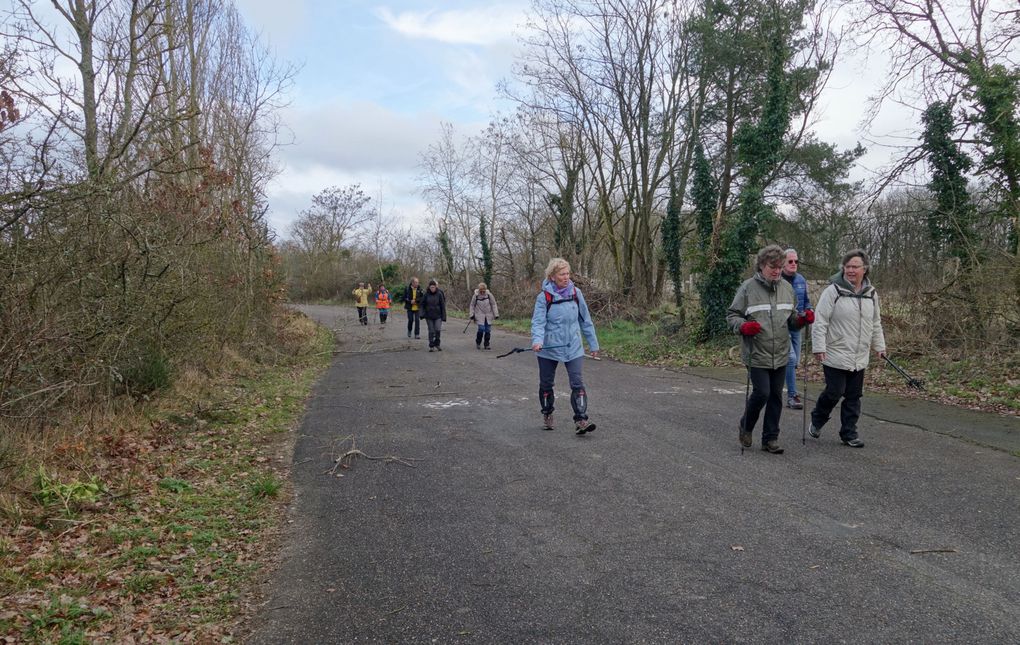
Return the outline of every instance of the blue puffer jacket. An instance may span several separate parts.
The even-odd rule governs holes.
[[[581,337],[582,332],[591,351],[599,351],[599,346],[591,316],[582,292],[574,286],[577,298],[561,299],[556,293],[554,283],[547,279],[543,284],[543,290],[537,295],[533,313],[531,329],[532,345],[542,343],[543,349],[537,354],[544,358],[562,362],[566,362],[582,356],[584,352]],[[553,304],[547,304],[545,292],[551,293]]]
[[[802,315],[808,309],[812,309],[808,291],[808,286],[805,278],[798,272],[791,278],[787,277],[785,273],[781,275],[786,281],[792,285],[795,296],[795,304],[798,314]]]

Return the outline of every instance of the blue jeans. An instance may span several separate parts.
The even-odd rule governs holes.
[[[787,397],[791,398],[797,395],[796,376],[796,369],[799,362],[802,338],[802,334],[799,330],[795,332],[790,332],[791,343],[790,345],[789,360],[786,366],[785,377],[786,383]]]

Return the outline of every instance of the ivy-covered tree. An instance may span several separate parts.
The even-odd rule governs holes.
[[[693,166],[692,189],[692,196],[694,208],[694,216],[697,230],[699,246],[702,251],[701,256],[701,269],[704,269],[707,258],[706,250],[711,247],[714,217],[718,204],[718,189],[713,178],[710,166],[706,157],[703,145],[699,141],[696,145]]]
[[[449,235],[445,226],[440,229],[437,239],[439,243],[442,257],[442,266],[448,279],[452,279],[454,275],[454,259],[451,247]]]
[[[701,304],[704,331],[709,337],[726,332],[725,315],[733,295],[741,283],[750,255],[757,244],[761,225],[775,217],[774,209],[765,201],[764,191],[781,158],[784,147],[784,138],[789,127],[791,93],[785,69],[789,54],[781,25],[778,21],[772,27],[773,31],[768,50],[769,62],[766,79],[763,108],[759,119],[753,123],[745,123],[736,134],[737,161],[746,177],[746,183],[740,194],[740,201],[732,220],[720,240],[719,252],[704,277]]]
[[[670,197],[667,205],[666,216],[661,226],[662,242],[662,249],[668,275],[673,285],[675,301],[678,309],[678,313],[682,322],[684,314],[683,299],[684,301],[682,270],[683,265],[682,248],[681,211],[681,202],[675,176],[670,180]]]
[[[482,280],[487,284],[491,285],[493,270],[493,259],[486,221],[484,213],[479,216],[479,238],[481,250]]]
[[[922,118],[924,126],[922,147],[931,170],[932,178],[928,185],[934,198],[934,207],[927,213],[927,224],[936,258],[944,254],[959,259],[964,266],[970,265],[975,209],[968,192],[966,175],[972,166],[971,158],[962,151],[952,137],[954,124],[950,105],[944,102],[934,102],[924,112]]]

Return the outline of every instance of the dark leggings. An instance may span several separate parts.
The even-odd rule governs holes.
[[[741,428],[748,432],[753,431],[762,409],[765,409],[762,433],[762,445],[778,438],[780,432],[779,423],[782,410],[782,395],[786,369],[785,365],[776,369],[758,368],[753,367],[748,369],[752,390],[747,400],[743,417],[740,421]]]
[[[571,400],[575,421],[588,418],[586,412],[587,400],[582,377],[583,355],[570,361],[564,362],[568,376],[572,393]],[[553,393],[555,373],[559,361],[538,356],[540,378],[539,399],[543,414],[552,414],[554,397]]]
[[[825,388],[818,398],[815,406],[811,413],[812,426],[821,429],[829,419],[832,411],[841,398],[843,399],[840,412],[841,421],[840,438],[847,440],[857,438],[857,425],[861,412],[861,401],[865,370],[851,371],[823,365],[825,380]]]

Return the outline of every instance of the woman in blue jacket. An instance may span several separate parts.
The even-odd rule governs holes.
[[[552,258],[546,269],[546,278],[536,299],[531,325],[532,347],[538,358],[540,383],[539,398],[545,429],[554,430],[553,414],[554,408],[554,379],[557,365],[562,362],[566,366],[571,388],[571,403],[576,432],[580,435],[596,430],[595,424],[589,421],[587,414],[587,397],[582,378],[582,367],[584,356],[581,335],[587,340],[592,356],[597,357],[599,350],[595,329],[583,295],[570,279],[571,271],[569,263],[561,258]]]

